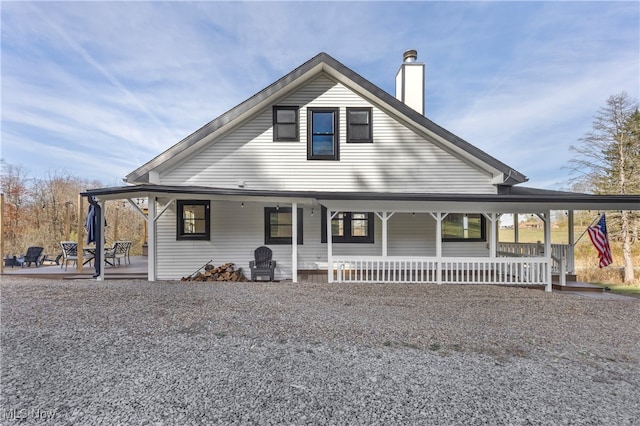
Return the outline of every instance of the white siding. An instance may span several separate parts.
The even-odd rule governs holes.
[[[273,205],[245,202],[243,208],[239,202],[211,201],[211,241],[176,241],[176,218],[175,202],[157,221],[157,279],[177,279],[191,274],[212,258],[215,266],[228,262],[234,262],[237,268],[241,268],[246,276],[250,278],[249,261],[253,259],[253,250],[264,244],[264,207]],[[407,214],[394,214],[388,224],[388,256],[435,256],[435,220],[428,214]],[[310,206],[303,206],[303,244],[298,247],[298,269],[313,269],[317,267],[316,262],[327,262],[327,245],[321,242],[321,216],[319,208],[314,208],[312,216]],[[333,244],[333,254],[338,255],[381,255],[382,247],[381,220],[375,216],[375,244]],[[486,242],[475,243],[452,242],[443,244],[444,256],[488,256]],[[276,279],[291,278],[291,245],[269,245],[277,262]]]
[[[495,193],[496,189],[487,173],[478,170],[419,136],[383,111],[340,84],[321,76],[286,98],[278,101],[278,105],[300,105],[300,142],[273,142],[271,107],[266,108],[244,124],[217,140],[172,169],[161,174],[161,183],[169,185],[197,185],[236,188],[241,180],[247,189],[339,191],[408,192],[424,193],[441,192],[472,193]],[[307,107],[340,107],[340,161],[307,161]],[[346,144],[346,107],[373,106],[373,144]]]

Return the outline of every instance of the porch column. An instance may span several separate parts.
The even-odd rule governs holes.
[[[298,203],[293,201],[292,206],[292,282],[297,283],[298,281],[298,267],[298,257],[297,246],[298,232],[297,209]]]
[[[568,245],[566,262],[569,267],[567,272],[573,274],[575,273],[575,233],[574,226],[575,224],[574,211],[569,209],[568,214]]]
[[[327,277],[328,283],[333,283],[333,271],[332,248],[332,226],[331,228],[332,212],[328,207],[326,210],[327,217],[326,218],[326,224],[327,246],[327,260],[328,258]]]
[[[514,242],[517,243],[519,242],[519,228],[518,224],[519,222],[519,218],[517,213],[514,213],[513,216],[514,236]]]
[[[498,230],[497,224],[498,218],[496,213],[491,213],[488,217],[491,223],[490,226],[490,257],[497,257],[497,240]]]
[[[385,257],[388,255],[388,220],[396,213],[392,211],[390,215],[388,212],[375,212],[376,216],[378,216],[382,222],[382,256]]]
[[[551,235],[551,214],[549,209],[544,214],[544,231],[545,257],[547,260],[547,275],[546,279],[547,283],[544,291],[551,292],[552,290],[552,275],[551,266],[552,262]]]
[[[572,246],[575,244],[575,239],[574,220],[574,211],[572,210],[568,210],[568,244]]]
[[[437,273],[436,282],[438,285],[442,284],[442,221],[446,215],[446,213],[443,217],[443,212],[438,212],[434,213],[430,213],[436,221],[436,247],[437,269]]]
[[[83,209],[84,205],[84,198],[82,195],[78,195],[77,220],[77,227],[78,245],[77,247],[78,253],[83,253],[84,249],[84,224],[85,218]],[[77,271],[82,273],[83,269],[83,262],[79,261],[76,263]]]
[[[0,253],[3,257],[0,261],[0,273],[4,273],[4,258],[5,254],[4,249],[3,226],[5,214],[4,211],[5,206],[4,193],[0,193]]]
[[[148,209],[147,222],[148,246],[148,281],[156,281],[156,235],[155,231],[156,215],[156,202],[154,196],[149,195],[147,205]]]
[[[98,255],[94,261],[100,262],[100,272],[96,279],[98,281],[104,281],[105,271],[105,258],[104,254],[105,242],[105,201],[99,201],[98,203],[100,207],[99,224],[100,231],[96,243],[96,252]],[[83,262],[82,256],[82,252],[78,251],[79,263]]]
[[[382,222],[382,256],[385,257],[388,255],[388,223],[387,212],[382,212],[382,218],[381,216]]]

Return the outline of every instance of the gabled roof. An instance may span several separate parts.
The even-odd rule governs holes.
[[[393,112],[399,118],[410,124],[416,131],[424,131],[436,137],[441,142],[441,147],[472,162],[494,171],[494,175],[501,175],[495,183],[503,185],[513,185],[527,181],[526,176],[474,146],[435,123],[367,80],[326,53],[321,53],[240,104],[216,118],[153,159],[127,175],[125,181],[129,183],[137,184],[150,182],[149,173],[157,168],[178,162],[217,134],[248,117],[253,113],[298,87],[322,72],[326,73],[373,102]]]

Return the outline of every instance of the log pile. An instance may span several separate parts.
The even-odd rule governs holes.
[[[204,268],[204,272],[198,272],[194,275],[187,277],[182,277],[180,281],[195,281],[199,282],[230,281],[234,282],[243,281],[247,281],[247,280],[243,273],[241,268],[236,270],[233,263],[227,263],[216,267],[208,263]]]

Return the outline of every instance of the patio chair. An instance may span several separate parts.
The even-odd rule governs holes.
[[[110,263],[115,267],[116,265],[115,263],[117,259],[117,266],[121,266],[121,259],[123,259],[125,266],[130,263],[129,254],[130,248],[132,244],[130,241],[116,241],[111,248],[108,248],[105,252],[105,260],[109,259],[113,260]]]
[[[120,265],[120,259],[123,259],[126,267],[127,264],[131,265],[130,256],[130,250],[132,245],[132,241],[120,241],[116,250],[116,258],[118,258],[118,262]]]
[[[26,263],[29,268],[33,262],[37,268],[41,262],[40,258],[44,250],[44,247],[34,247],[36,246],[27,248],[27,253],[21,256],[16,259],[16,265],[19,264],[22,268]]]
[[[89,253],[84,253],[80,258],[78,255],[78,243],[71,241],[65,241],[60,243],[62,251],[62,258],[61,269],[64,264],[65,270],[67,270],[68,262],[71,261],[76,265],[78,260],[82,258],[83,264],[91,261],[95,257]]]
[[[251,279],[252,281],[256,281],[258,276],[268,277],[270,282],[274,280],[274,272],[276,264],[276,260],[272,260],[272,250],[265,246],[261,246],[254,251],[254,260],[250,261]]]

